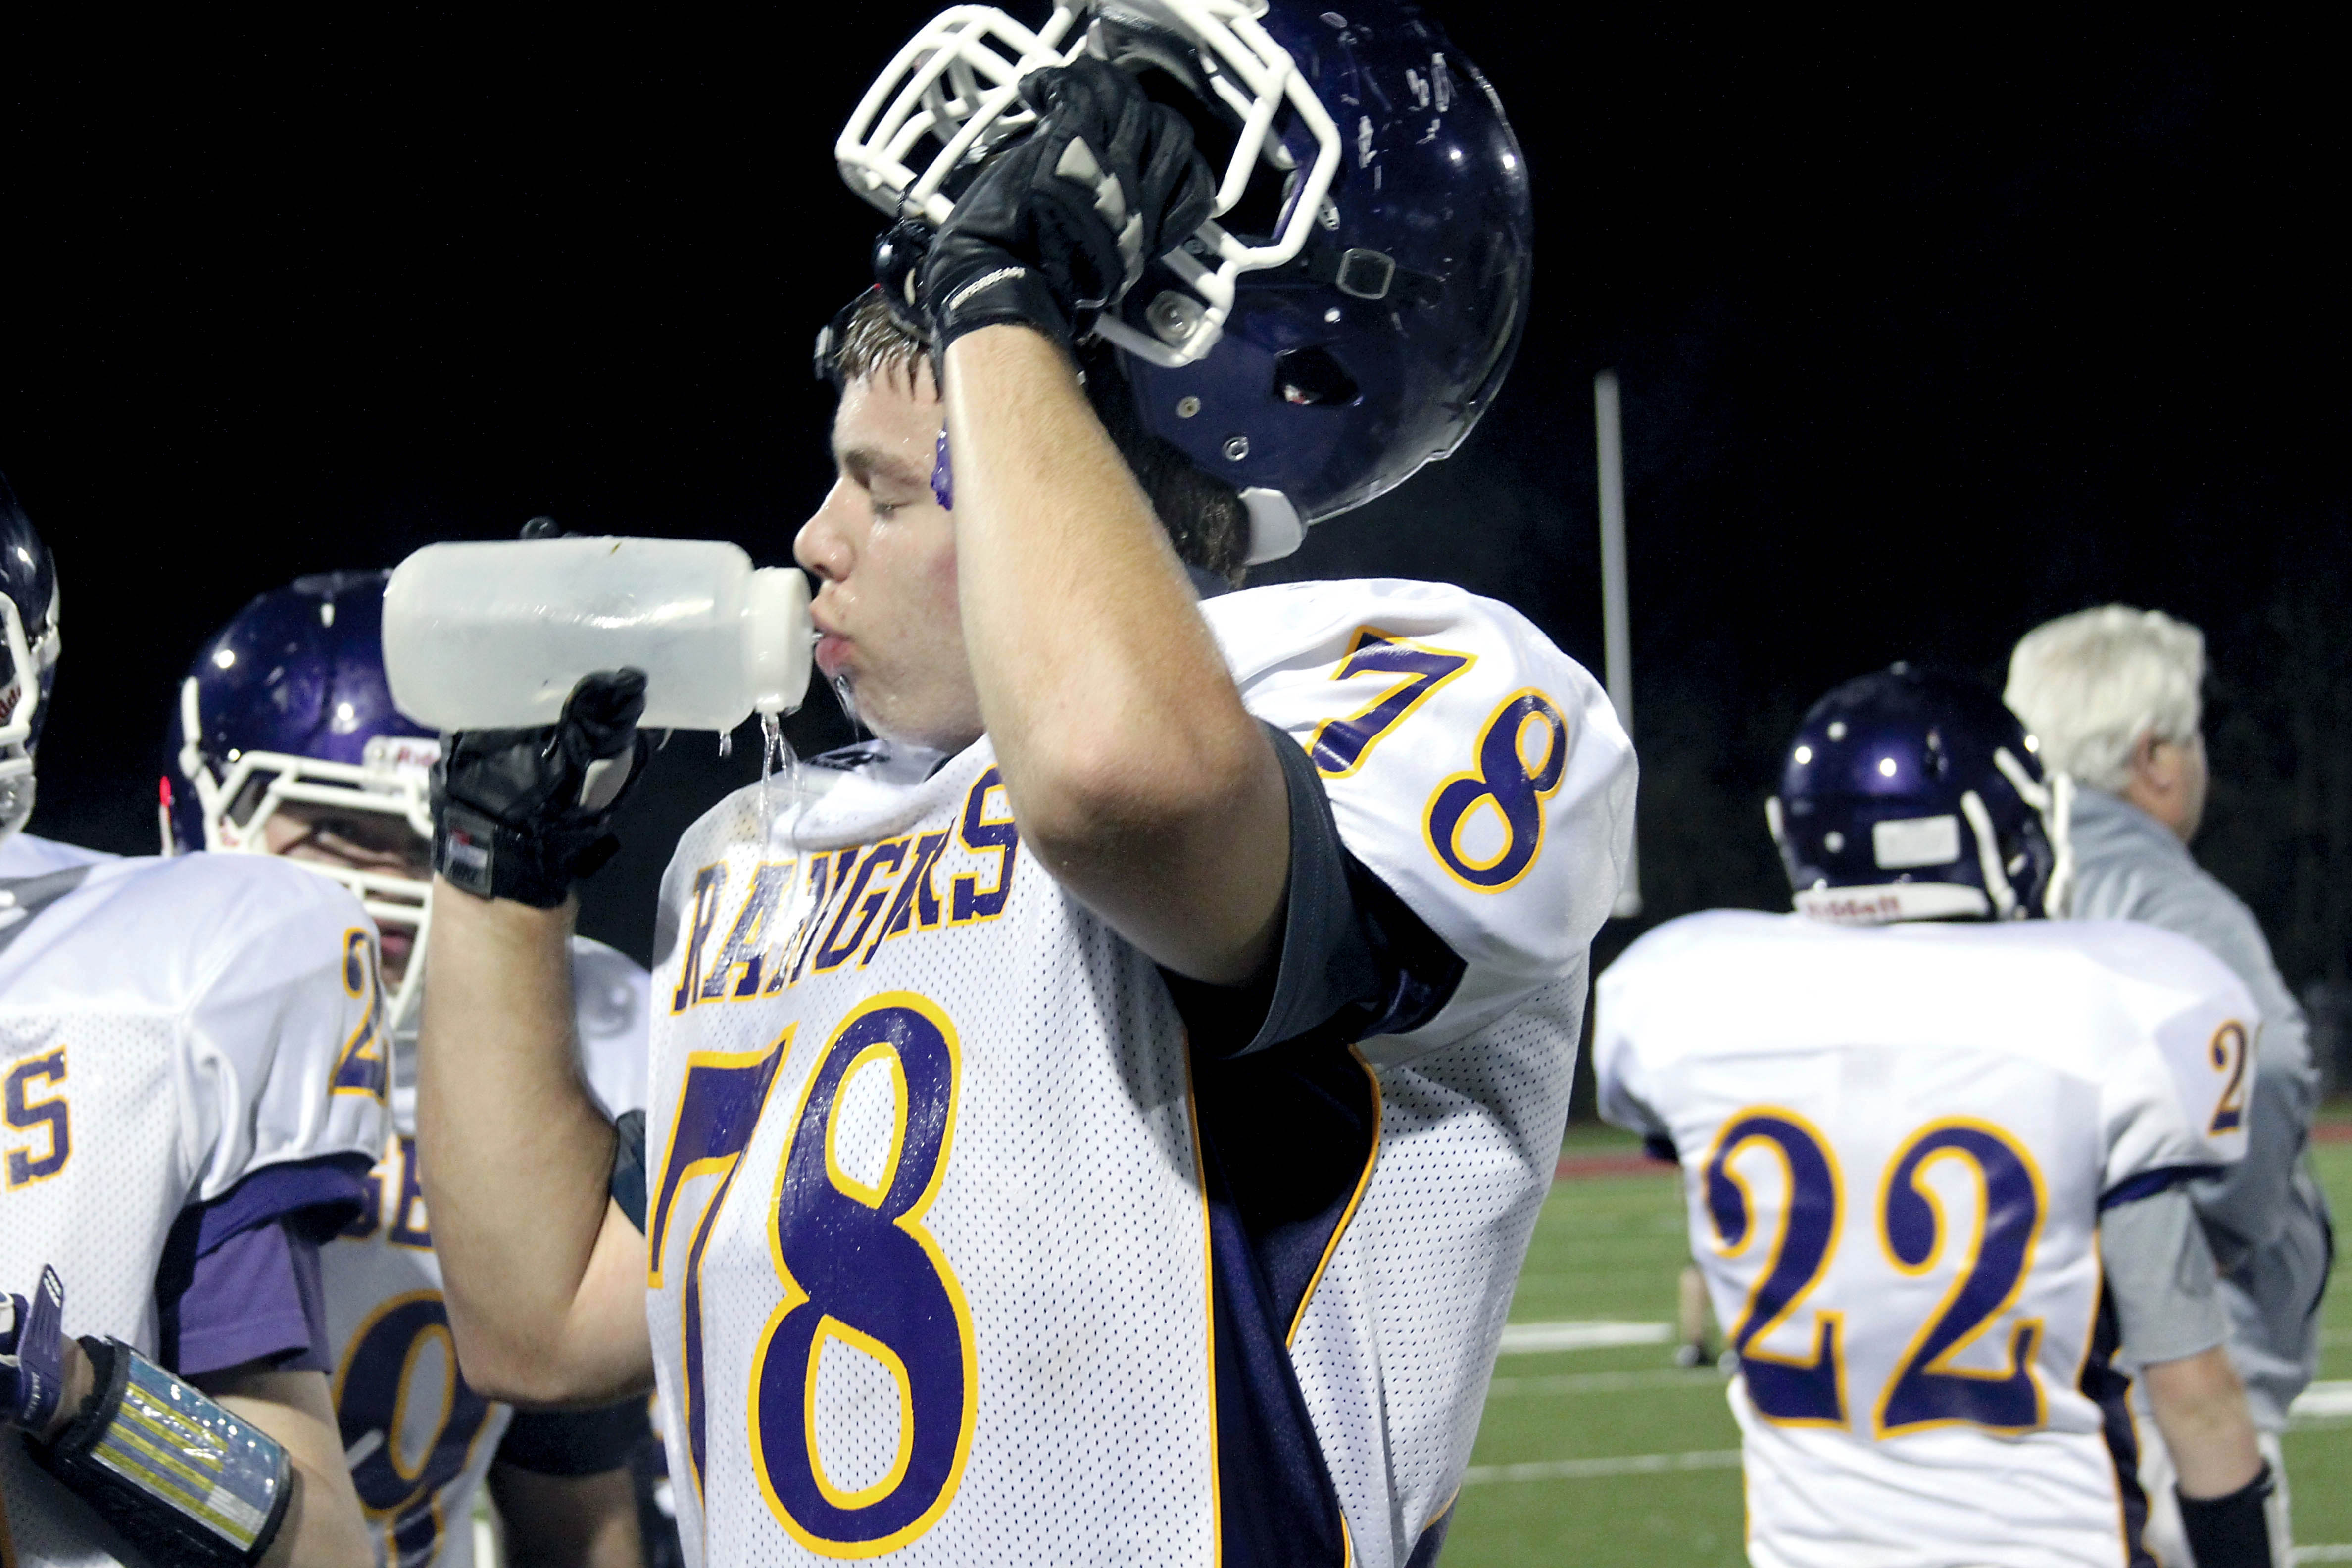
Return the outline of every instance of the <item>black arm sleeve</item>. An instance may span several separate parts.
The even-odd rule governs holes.
[[[651,1436],[646,1400],[639,1398],[593,1410],[517,1411],[497,1452],[496,1463],[541,1475],[569,1478],[588,1476],[625,1468],[637,1447]]]
[[[2195,1500],[2176,1492],[2186,1535],[2200,1568],[2268,1568],[2273,1560],[2265,1504],[2273,1489],[2273,1478],[2266,1462],[2255,1479],[2237,1491],[2219,1499]]]
[[[1351,1040],[1412,1029],[1433,1017],[1450,998],[1463,973],[1464,963],[1380,879],[1353,857],[1341,840],[1321,778],[1303,749],[1284,730],[1266,727],[1284,772],[1289,806],[1290,852],[1283,933],[1278,952],[1257,981],[1239,988],[1211,985],[1161,970],[1196,1048],[1220,1058],[1243,1056],[1307,1039]]]

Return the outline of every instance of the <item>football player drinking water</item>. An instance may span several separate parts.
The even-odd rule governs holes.
[[[505,1529],[508,1563],[634,1568],[642,1556],[630,1454],[650,1436],[641,1399],[594,1411],[521,1414],[478,1395],[455,1366],[416,1150],[415,1049],[431,925],[427,779],[440,742],[396,711],[384,677],[380,631],[385,573],[347,572],[304,577],[254,600],[203,647],[183,683],[167,738],[162,795],[166,850],[278,855],[352,889],[382,926],[391,1115],[362,1212],[319,1257],[341,1439],[383,1562],[396,1568],[462,1568],[473,1561],[473,1504],[486,1479]],[[574,935],[569,944],[579,1075],[604,1115],[643,1114],[648,1006],[646,971],[611,947]]]
[[[1836,689],[1809,713],[1790,749],[1769,820],[1797,895],[1794,915],[1716,911],[1672,921],[1637,941],[1600,980],[1595,1061],[1603,1115],[1670,1147],[1684,1169],[1691,1239],[1738,1366],[1730,1402],[1742,1428],[1750,1561],[1759,1565],[2151,1565],[2126,1385],[2137,1379],[2177,1466],[2177,1504],[2200,1568],[2269,1568],[2268,1472],[2222,1343],[2227,1329],[2213,1260],[2183,1186],[2242,1157],[2260,1018],[2238,979],[2194,943],[2147,925],[2065,921],[2067,780],[2041,772],[2032,739],[1989,693],[1899,666]]]
[[[658,1381],[689,1558],[719,1564],[878,1555],[916,1563],[1408,1564],[1433,1562],[1464,1472],[1507,1301],[1556,1160],[1587,985],[1587,952],[1626,864],[1633,755],[1597,684],[1512,609],[1434,583],[1324,582],[1200,597],[1454,447],[1496,393],[1526,309],[1528,214],[1524,166],[1492,92],[1436,26],[1404,5],[1172,0],[1059,14],[1043,35],[977,6],[945,15],[899,57],[844,142],[844,168],[905,222],[877,255],[880,286],[835,319],[819,359],[838,387],[835,484],[794,545],[817,581],[818,659],[878,739],[721,802],[681,841],[661,892],[649,1136],[618,1134],[572,1074],[566,942],[573,868],[604,855],[614,771],[642,757],[640,677],[585,679],[553,730],[452,736],[436,773],[436,956],[422,1040],[421,1138],[454,1331],[481,1387],[532,1401],[597,1400]],[[925,170],[897,162],[923,133],[945,145]]]
[[[37,744],[59,647],[58,575],[49,553],[4,479],[0,482],[0,1558],[18,1565],[298,1563],[363,1568],[373,1560],[330,1401],[319,1248],[363,1208],[367,1169],[381,1143],[389,1062],[374,925],[349,892],[286,866],[222,858],[116,858],[26,836]]]

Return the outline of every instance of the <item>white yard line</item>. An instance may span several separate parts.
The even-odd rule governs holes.
[[[1742,1458],[1738,1449],[1652,1455],[1625,1456],[1491,1466],[1473,1466],[1465,1471],[1462,1483],[1466,1486],[1497,1482],[1596,1479],[1638,1474],[1738,1468]]]
[[[1514,1323],[1504,1328],[1500,1348],[1502,1354],[1551,1352],[1669,1342],[1674,1330],[1670,1323],[1600,1321]]]
[[[2292,1420],[2299,1421],[2345,1417],[2352,1417],[2352,1380],[2315,1382],[2293,1402],[2289,1414]]]
[[[2305,1546],[2292,1548],[2291,1560],[2294,1563],[2352,1562],[2352,1543],[2339,1543]]]

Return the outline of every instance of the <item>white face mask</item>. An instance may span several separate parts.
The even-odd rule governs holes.
[[[167,805],[163,825],[166,848],[228,853],[269,853],[268,825],[282,805],[297,805],[396,819],[424,845],[431,844],[430,773],[440,753],[440,741],[433,737],[374,736],[366,742],[360,765],[257,750],[235,754],[224,771],[215,771],[194,739],[204,734],[196,681],[190,678],[182,688],[182,747],[177,761],[182,778],[195,795],[203,824],[202,843],[176,844]],[[430,880],[290,857],[289,862],[335,881],[355,896],[382,931],[413,933],[410,956],[397,993],[389,999],[395,1035],[413,1027],[419,1013],[430,915]]]
[[[893,219],[912,216],[938,227],[954,210],[943,187],[973,150],[1025,129],[1034,117],[1017,96],[1017,80],[1031,70],[1065,63],[1084,51],[1117,60],[1139,52],[1231,112],[1240,134],[1220,181],[1213,215],[1185,243],[1160,258],[1185,287],[1162,292],[1146,312],[1153,331],[1142,332],[1107,310],[1096,325],[1102,337],[1149,363],[1172,368],[1197,362],[1218,342],[1234,303],[1236,277],[1291,262],[1321,216],[1342,154],[1342,136],[1329,111],[1257,20],[1263,0],[1099,0],[1079,8],[1065,0],[1034,33],[992,6],[960,5],[925,25],[869,88],[835,143],[837,164],[849,188]],[[1218,224],[1260,176],[1282,182],[1289,218],[1266,244],[1249,244]],[[1303,169],[1273,132],[1277,111],[1286,106],[1315,140],[1313,162]],[[912,163],[927,147],[938,149],[926,163]],[[1083,32],[1076,26],[1083,12],[1092,18]]]
[[[33,741],[37,719],[60,648],[58,595],[53,588],[50,604],[29,638],[15,599],[0,595],[0,638],[4,638],[11,673],[5,687],[0,687],[0,843],[22,829],[31,813],[35,797]]]

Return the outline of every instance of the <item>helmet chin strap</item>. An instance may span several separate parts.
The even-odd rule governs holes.
[[[2016,918],[2019,900],[2000,861],[1997,832],[1979,794],[1972,790],[1963,793],[1960,804],[1976,840],[1981,873],[1993,903],[1996,918],[2002,920]]]
[[[1245,565],[1256,565],[1286,557],[1297,551],[1306,536],[1306,525],[1288,498],[1279,491],[1261,487],[1248,487],[1239,492],[1250,521],[1250,545]]]
[[[1996,748],[1992,760],[2021,798],[2040,815],[2053,854],[2053,870],[2042,900],[2044,913],[2051,919],[2063,919],[2070,907],[2074,862],[2071,840],[2071,811],[2075,787],[2072,775],[2060,771],[2050,774],[2046,784],[2033,779],[2018,759],[2005,748]]]

